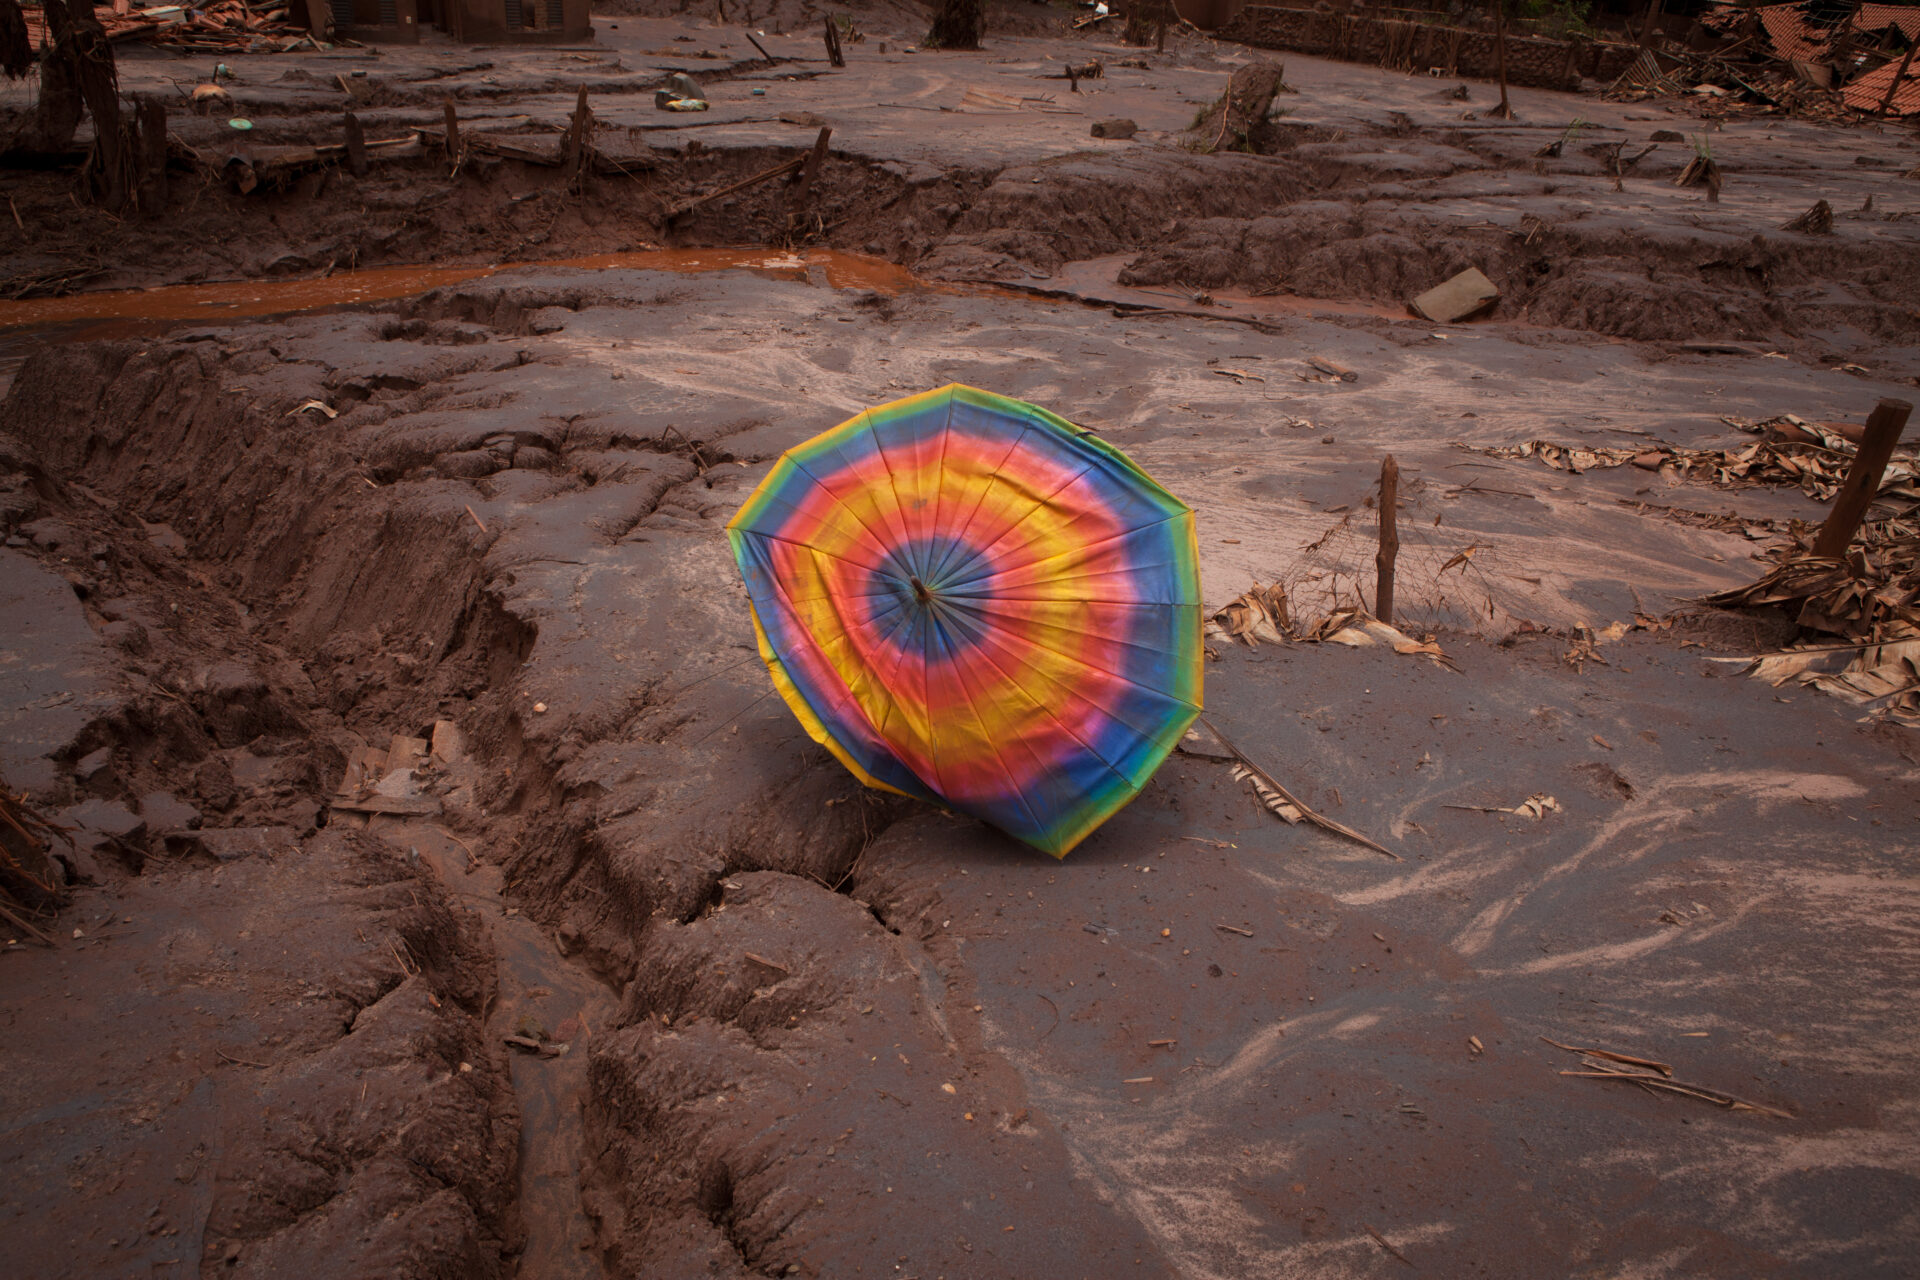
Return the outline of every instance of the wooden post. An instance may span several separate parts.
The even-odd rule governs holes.
[[[1375,615],[1380,621],[1391,624],[1393,616],[1395,563],[1399,546],[1397,527],[1397,491],[1398,471],[1396,459],[1390,454],[1383,459],[1380,476],[1379,519],[1379,543],[1376,559],[1377,568]]]
[[[1920,39],[1914,39],[1909,41],[1909,46],[1883,98],[1876,111],[1877,115],[1885,115],[1891,107],[1898,87],[1907,74],[1914,59],[1916,48],[1920,48]]]
[[[748,30],[745,34],[747,40],[751,43],[769,65],[774,64],[776,60],[769,54],[754,36],[752,32]]]
[[[1652,50],[1656,22],[1662,10],[1662,0],[1649,0],[1638,43],[1644,49]]]
[[[1912,409],[1910,402],[1888,398],[1878,403],[1866,422],[1862,442],[1831,509],[1814,542],[1812,552],[1817,557],[1839,559],[1844,556],[1877,494],[1885,468]]]
[[[460,158],[461,150],[457,112],[452,99],[448,98],[444,104],[445,140],[447,153],[450,161],[457,165]]]
[[[1513,116],[1508,97],[1506,0],[1495,0],[1496,24],[1496,51],[1497,69],[1500,92],[1500,102],[1488,114],[1494,117],[1508,119]]]
[[[368,171],[368,162],[366,157],[364,134],[356,116],[351,110],[346,110],[344,118],[345,144],[349,170],[357,178],[365,177]]]
[[[569,182],[584,169],[590,144],[592,115],[588,103],[587,90],[583,84],[579,89],[575,108],[563,145],[564,172]]]
[[[832,15],[825,16],[824,39],[830,65],[837,68],[845,66],[838,31]]]
[[[137,100],[136,113],[139,157],[138,202],[143,212],[150,216],[157,216],[164,210],[168,193],[166,174],[167,150],[165,101],[157,95],[144,95]]]
[[[828,150],[828,145],[832,130],[830,126],[823,126],[818,133],[816,141],[801,170],[795,188],[793,203],[796,209],[803,207],[809,198],[811,190]]]

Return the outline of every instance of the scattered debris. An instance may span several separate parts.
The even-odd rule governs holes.
[[[1655,1071],[1664,1076],[1671,1077],[1674,1071],[1670,1065],[1654,1060],[1621,1054],[1604,1049],[1580,1047],[1562,1043],[1545,1036],[1539,1036],[1543,1042],[1566,1051],[1605,1059],[1617,1063]]]
[[[1830,204],[1824,199],[1819,199],[1805,212],[1782,225],[1782,230],[1817,235],[1833,235],[1833,212]]]
[[[1385,1239],[1381,1233],[1369,1224],[1362,1223],[1363,1228],[1383,1250],[1402,1263],[1410,1267],[1416,1266],[1406,1256]]]
[[[1653,453],[1659,456],[1654,468],[1663,475],[1727,488],[1742,483],[1795,485],[1816,501],[1830,501],[1842,483],[1856,446],[1829,428],[1787,415],[1753,424],[1738,418],[1722,419],[1732,426],[1746,431],[1767,432],[1790,425],[1796,434],[1812,435],[1819,444],[1790,440],[1762,441],[1738,450],[1692,449],[1665,444],[1633,448],[1570,446],[1537,439],[1509,447],[1460,446],[1483,456],[1502,458],[1536,458],[1550,467],[1573,474],[1635,463]],[[1920,504],[1920,461],[1911,455],[1898,455],[1889,461],[1878,494],[1879,500],[1901,499],[1911,504]]]
[[[26,912],[57,907],[66,901],[68,877],[53,852],[57,839],[72,845],[67,829],[45,819],[21,797],[12,796],[0,786],[0,915],[46,945],[53,945],[52,938],[22,917]]]
[[[1791,683],[1811,687],[1865,709],[1868,716],[1920,728],[1920,576],[1920,524],[1909,516],[1868,524],[1844,560],[1812,557],[1804,534],[1780,553],[1781,564],[1753,584],[1701,598],[1699,603],[1725,608],[1787,607],[1802,628],[1840,638],[1838,642],[1812,642],[1768,654],[1711,660],[1744,665],[1745,673],[1779,687]]]
[[[1728,1109],[1753,1111],[1784,1119],[1794,1118],[1790,1112],[1744,1099],[1711,1087],[1673,1080],[1671,1067],[1663,1063],[1604,1050],[1577,1047],[1560,1043],[1543,1036],[1542,1040],[1556,1048],[1582,1055],[1583,1070],[1561,1070],[1558,1075],[1577,1078],[1623,1080],[1651,1091],[1670,1092],[1711,1102]]]
[[[1492,813],[1514,814],[1536,820],[1542,819],[1547,811],[1560,812],[1562,808],[1553,796],[1543,793],[1536,793],[1517,806],[1507,807],[1460,804],[1443,804],[1443,808]]]
[[[395,734],[385,750],[364,745],[350,754],[340,787],[329,804],[334,810],[372,815],[411,816],[437,816],[441,811],[441,800],[423,790],[421,775],[434,771],[427,740]]]
[[[1299,823],[1303,818],[1301,810],[1289,801],[1286,796],[1270,787],[1251,769],[1243,764],[1236,764],[1231,771],[1231,776],[1237,781],[1249,782],[1265,807],[1291,825]]]
[[[1251,938],[1255,936],[1253,930],[1223,923],[1216,923],[1215,928],[1224,931]]]
[[[1269,792],[1306,820],[1324,829],[1351,839],[1395,861],[1402,861],[1399,855],[1351,828],[1313,810],[1294,796],[1272,776],[1248,758],[1215,726],[1203,720],[1209,730],[1233,755],[1256,783],[1256,789],[1269,808],[1273,807],[1267,796]],[[1288,822],[1298,821],[1289,817]]]
[[[1673,185],[1684,188],[1698,186],[1706,187],[1708,201],[1717,203],[1722,185],[1722,172],[1712,156],[1710,143],[1705,135],[1695,135],[1693,142],[1694,156],[1675,179]]]
[[[1441,284],[1417,296],[1409,305],[1414,315],[1436,323],[1456,323],[1479,315],[1490,309],[1499,300],[1499,289],[1479,269],[1469,267]]]
[[[1284,63],[1257,60],[1234,71],[1221,97],[1198,114],[1184,142],[1188,149],[1205,154],[1224,150],[1262,152],[1274,127],[1269,119],[1273,100],[1279,94],[1296,92],[1284,82]]]
[[[1400,655],[1428,657],[1436,664],[1457,672],[1458,668],[1430,636],[1420,641],[1356,608],[1335,611],[1299,638],[1304,642],[1324,641],[1354,647],[1385,645]]]
[[[1358,382],[1359,373],[1322,356],[1308,356],[1307,362],[1316,369],[1347,383]]]
[[[1450,670],[1459,670],[1431,636],[1419,640],[1357,608],[1337,609],[1311,625],[1297,628],[1287,614],[1287,589],[1277,582],[1265,587],[1256,584],[1215,611],[1207,621],[1207,631],[1258,648],[1262,640],[1274,645],[1291,640],[1308,645],[1322,641],[1357,648],[1383,644],[1397,653],[1425,657]]]
[[[553,1058],[563,1055],[569,1046],[565,1044],[553,1044],[542,1038],[519,1034],[511,1034],[502,1037],[504,1043],[525,1053],[544,1058]]]
[[[1135,136],[1139,128],[1133,120],[1125,118],[1108,118],[1094,123],[1091,127],[1091,137],[1108,139],[1129,139]]]
[[[1214,613],[1209,620],[1209,627],[1255,648],[1261,640],[1273,644],[1285,643],[1292,630],[1285,587],[1276,582],[1266,587],[1256,585]]]

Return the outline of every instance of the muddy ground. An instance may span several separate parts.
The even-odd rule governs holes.
[[[1709,134],[1729,178],[1718,204],[1670,182],[1689,146],[1664,144],[1615,190],[1585,144],[1707,128],[1679,109],[1518,90],[1519,124],[1474,119],[1490,90],[1289,58],[1289,143],[1272,155],[1191,155],[1178,135],[1248,51],[1182,38],[1163,56],[1082,40],[1004,36],[979,56],[904,51],[919,33],[875,23],[846,68],[748,62],[739,27],[603,16],[592,50],[418,49],[231,59],[256,141],[333,141],[341,68],[378,78],[368,135],[441,119],[440,99],[548,146],[585,81],[605,137],[651,166],[566,192],[542,165],[419,160],[245,197],[209,184],[152,222],[73,212],[59,175],[7,173],[15,278],[97,264],[93,285],[246,284],[15,303],[0,498],[0,776],[76,829],[71,903],[5,947],[0,1146],[14,1274],[749,1276],[1907,1275],[1920,1240],[1920,1099],[1912,1067],[1920,768],[1912,735],[1806,690],[1777,691],[1717,659],[1778,647],[1783,619],[1702,614],[1688,598],[1751,580],[1785,522],[1824,514],[1799,492],[1693,485],[1633,467],[1571,475],[1471,451],[1528,440],[1737,446],[1726,417],[1859,421],[1879,395],[1911,395],[1920,295],[1910,134],[1749,120]],[[1207,603],[1282,578],[1303,613],[1371,592],[1374,476],[1386,451],[1402,468],[1402,624],[1436,635],[1452,667],[1374,649],[1214,645],[1206,697],[1213,721],[1308,800],[1390,846],[1401,861],[1275,819],[1205,751],[1174,756],[1142,797],[1060,864],[950,815],[861,791],[772,697],[720,527],[780,451],[871,403],[957,380],[1037,401],[1099,430],[1198,510]],[[771,186],[663,226],[660,208],[786,159],[814,136],[780,111],[829,119],[835,146],[807,221]],[[1590,1078],[1540,1037],[1641,1055],[1770,1110],[1736,1110]],[[393,816],[344,808],[334,794],[351,760],[399,735],[436,741]],[[1504,287],[1492,318],[1448,327],[1408,318],[1403,299],[1471,261]],[[724,71],[701,129],[654,111],[650,90],[668,66]],[[1675,616],[1570,663],[1575,628]],[[1045,109],[960,110],[968,88],[1053,95]],[[180,77],[183,63],[136,51],[121,68],[129,88]],[[1094,54],[1110,64],[1079,96],[1036,76]],[[1839,212],[1830,238],[1776,230],[1822,196]],[[1578,114],[1592,126],[1559,160],[1532,155]],[[1451,806],[1513,806],[1538,793],[1559,803],[1539,819]],[[1142,125],[1130,142],[1087,137],[1110,114]],[[766,36],[770,53],[814,57],[813,36]],[[223,125],[186,116],[182,139],[205,150]],[[589,268],[501,260],[627,253]]]

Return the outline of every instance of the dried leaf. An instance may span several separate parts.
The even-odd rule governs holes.
[[[1235,764],[1230,772],[1234,779],[1249,782],[1264,806],[1290,824],[1297,824],[1305,817],[1300,810],[1275,791],[1243,764]]]

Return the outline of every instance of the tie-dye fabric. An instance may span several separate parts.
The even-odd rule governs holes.
[[[1116,449],[1058,416],[1024,402],[957,384],[871,409],[785,453],[727,527],[751,601],[760,648],[776,686],[809,733],[867,785],[946,804],[1060,857],[1139,793],[1201,709],[1203,659],[1194,514]]]

